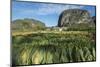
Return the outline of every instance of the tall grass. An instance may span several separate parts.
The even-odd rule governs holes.
[[[66,33],[61,32],[57,33],[36,33],[24,35],[17,35],[12,36],[12,59],[13,65],[21,65],[42,64],[60,63],[70,62],[74,62],[91,61],[95,61],[96,59],[96,46],[95,41],[92,37],[92,33],[89,32],[85,33],[84,32],[80,33],[75,32],[71,33]]]

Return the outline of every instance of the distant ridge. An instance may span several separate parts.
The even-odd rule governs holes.
[[[46,25],[42,22],[34,19],[30,19],[27,18],[23,19],[19,19],[12,21],[11,26],[13,31],[23,31],[34,30],[32,31],[36,30],[40,30],[44,28],[45,26]]]

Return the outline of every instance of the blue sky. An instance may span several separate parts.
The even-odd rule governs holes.
[[[34,2],[36,3],[32,2],[19,2],[13,1],[12,4],[12,20],[20,19],[29,18],[39,20],[45,23],[45,25],[50,27],[51,26],[56,26],[59,18],[60,13],[64,10],[71,9],[75,9],[76,8],[85,10],[89,11],[91,16],[95,16],[95,7],[93,6],[76,5],[62,4],[52,4],[48,3],[50,4],[44,3],[38,3]]]

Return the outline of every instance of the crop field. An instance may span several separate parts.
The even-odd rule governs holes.
[[[90,32],[84,32],[86,31],[82,32],[74,31],[70,32],[70,31],[66,33],[64,32],[55,32],[57,33],[51,32],[52,33],[46,32],[41,32],[26,34],[14,34],[12,37],[12,64],[15,65],[27,65],[44,64],[48,64],[61,63],[78,62],[91,61],[95,61],[96,59],[96,47],[95,38],[94,38],[92,33]]]

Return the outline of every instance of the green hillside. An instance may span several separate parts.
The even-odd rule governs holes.
[[[12,21],[12,23],[11,24],[13,25],[11,25],[12,29],[13,33],[15,31],[19,32],[20,31],[30,31],[43,30],[45,28],[45,24],[43,22],[33,19],[19,19]]]

